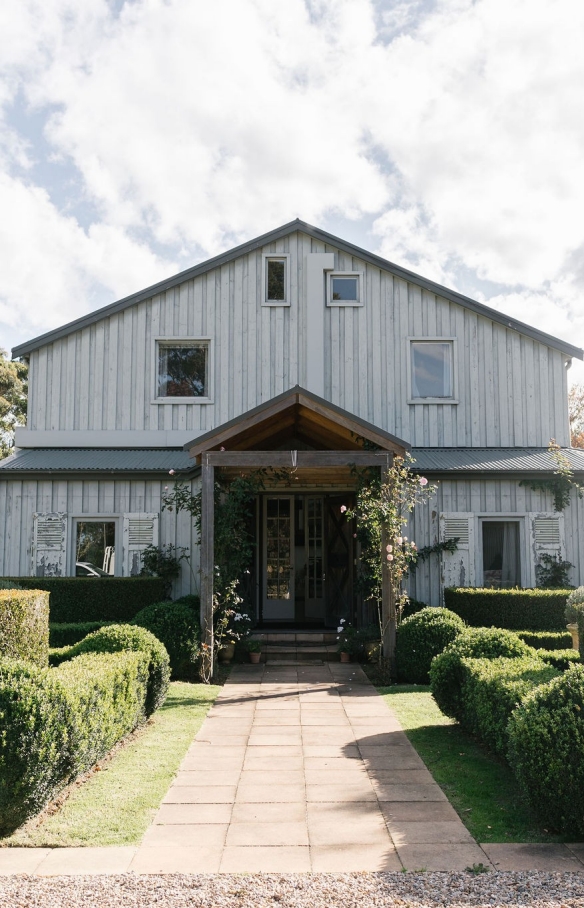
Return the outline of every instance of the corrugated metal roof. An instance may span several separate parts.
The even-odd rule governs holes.
[[[0,473],[21,472],[110,472],[168,473],[172,469],[178,473],[189,472],[196,468],[186,451],[172,448],[146,449],[36,449],[23,449],[0,463]],[[558,467],[546,448],[413,448],[411,453],[415,460],[414,468],[417,472],[438,473],[487,473],[504,472],[511,473],[552,472]],[[584,450],[574,449],[562,449],[568,458],[574,471],[584,473]]]
[[[157,472],[168,473],[172,468],[178,472],[193,470],[194,466],[187,453],[180,449],[165,448],[155,449],[60,449],[56,448],[46,449],[37,448],[33,449],[23,449],[0,463],[0,472],[44,472],[48,471],[61,472]]]
[[[558,467],[547,448],[536,448],[516,447],[514,448],[412,448],[412,455],[416,461],[415,466],[416,471],[431,472],[469,472],[473,473],[508,472],[522,473],[527,472],[554,472]],[[570,462],[572,469],[579,472],[584,471],[584,450],[574,449],[561,449]]]

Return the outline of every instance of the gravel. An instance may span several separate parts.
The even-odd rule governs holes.
[[[120,906],[160,906],[166,908],[189,906],[196,908],[289,908],[364,908],[386,906],[421,908],[479,906],[532,906],[536,908],[584,908],[584,874],[531,872],[491,872],[482,874],[422,872],[395,873],[299,874],[136,875],[55,877],[15,876],[0,878],[0,906],[10,908],[116,908]]]

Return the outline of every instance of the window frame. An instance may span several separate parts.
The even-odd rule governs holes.
[[[261,299],[261,305],[268,307],[290,307],[291,303],[290,260],[290,253],[262,253],[262,260]],[[284,261],[285,267],[285,276],[284,280],[285,290],[285,296],[284,300],[267,300],[268,285],[267,274],[269,260],[274,261]]]
[[[531,562],[528,544],[528,515],[513,513],[491,513],[478,514],[476,518],[478,531],[477,536],[475,581],[480,578],[481,588],[484,583],[483,527],[484,523],[519,523],[519,556],[520,562],[519,566],[520,584],[521,589],[530,588]]]
[[[407,404],[412,405],[434,404],[453,405],[459,404],[458,393],[457,347],[458,339],[453,336],[411,336],[406,339],[408,344],[407,369]],[[413,362],[413,343],[450,343],[452,351],[451,359],[452,375],[452,395],[448,397],[414,397],[412,376]]]
[[[117,512],[112,514],[97,514],[93,513],[87,514],[76,514],[70,515],[68,519],[69,527],[69,540],[67,556],[67,563],[68,569],[67,576],[76,577],[77,529],[78,523],[113,523],[115,527],[115,567],[113,576],[118,577],[122,576],[121,556],[122,544],[121,514]]]
[[[213,347],[211,336],[204,336],[178,337],[174,336],[164,337],[155,337],[153,341],[153,380],[152,403],[157,405],[184,404],[196,405],[213,403],[212,381],[213,371],[212,355]],[[207,351],[206,367],[207,371],[207,395],[199,397],[195,396],[158,396],[159,376],[159,353],[161,346],[169,347],[176,346],[204,346]]]
[[[326,298],[326,303],[327,307],[364,307],[364,272],[356,270],[346,271],[337,270],[327,271]],[[357,278],[357,300],[333,300],[333,278]]]

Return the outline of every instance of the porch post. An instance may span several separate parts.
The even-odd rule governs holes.
[[[396,644],[397,616],[394,592],[392,587],[387,558],[387,545],[392,542],[384,524],[382,528],[381,541],[382,576],[382,656],[388,665],[391,679],[396,677]],[[390,455],[388,455],[386,464],[382,469],[382,484],[387,483],[390,466]]]
[[[214,667],[213,602],[214,560],[214,467],[209,462],[209,453],[205,451],[202,455],[201,535],[200,544],[201,574],[201,587],[200,610],[201,638],[204,645],[202,657],[201,674],[202,680],[209,682],[213,674]]]

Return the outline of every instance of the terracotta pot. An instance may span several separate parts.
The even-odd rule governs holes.
[[[261,659],[261,652],[249,652],[249,656],[251,664],[259,664]]]
[[[235,651],[235,643],[228,643],[219,649],[218,654],[218,658],[220,663],[224,664],[228,664],[233,660]]]
[[[572,639],[572,645],[573,649],[579,651],[579,634],[578,623],[568,624],[566,629],[571,633]]]
[[[340,661],[343,663],[350,663],[351,661],[351,654],[347,652],[341,652],[340,655]]]

